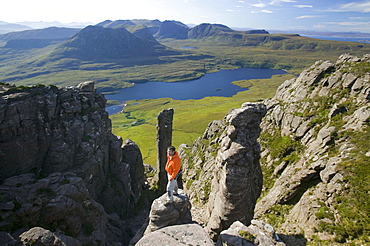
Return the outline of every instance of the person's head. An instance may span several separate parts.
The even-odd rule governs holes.
[[[167,153],[169,156],[173,156],[175,154],[175,150],[176,150],[174,146],[169,146],[167,149]]]

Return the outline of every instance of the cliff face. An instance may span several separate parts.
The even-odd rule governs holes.
[[[368,174],[357,181],[355,177],[364,171],[356,174],[356,169],[360,167],[366,172],[368,171],[369,154],[366,141],[362,141],[368,137],[370,110],[370,55],[360,58],[347,55],[343,55],[334,63],[327,61],[319,61],[301,73],[298,78],[289,80],[282,84],[278,89],[274,98],[265,101],[267,108],[267,113],[261,124],[262,131],[260,142],[263,147],[261,161],[264,171],[264,187],[263,196],[256,205],[255,216],[259,218],[263,218],[268,222],[274,222],[280,233],[303,236],[308,240],[334,240],[340,242],[348,242],[361,239],[368,224],[357,210],[362,210],[366,214],[370,208],[366,202],[360,202],[362,196],[366,196],[366,188],[360,188],[368,185]],[[349,213],[345,206],[353,207],[353,211]],[[352,192],[356,190],[357,196]]]
[[[36,221],[44,221],[45,217],[53,216],[53,212],[40,208],[49,206],[47,201],[55,199],[52,203],[58,203],[60,197],[55,195],[62,192],[52,185],[57,182],[76,183],[68,178],[74,176],[79,179],[77,187],[86,187],[83,196],[72,196],[69,204],[86,200],[98,201],[105,209],[99,208],[99,212],[116,213],[122,218],[127,217],[136,204],[140,196],[144,179],[144,171],[140,151],[134,142],[128,140],[124,142],[111,133],[111,123],[105,108],[105,96],[96,93],[92,82],[86,82],[72,88],[58,88],[54,86],[15,87],[7,84],[0,84],[0,181],[7,184],[8,188],[1,186],[2,196],[8,198],[1,203],[2,209],[4,204],[17,204],[1,211],[3,218],[0,229],[12,232],[28,226],[27,217],[36,212],[25,207],[39,205],[37,211],[42,212],[42,219],[35,219],[32,224]],[[51,191],[43,194],[48,198],[26,205],[31,201],[21,196],[18,200],[17,196],[22,188],[30,190],[35,189],[35,197],[40,191]],[[25,187],[45,178],[43,183],[35,188]],[[24,180],[20,183],[8,181],[11,179],[15,180],[19,175],[30,174],[17,179]],[[58,225],[59,219],[49,219]],[[70,187],[65,193],[77,188]],[[70,216],[78,215],[71,210]],[[98,225],[94,224],[93,229],[99,229]],[[4,219],[4,212],[9,219]],[[59,229],[63,231],[62,225]]]

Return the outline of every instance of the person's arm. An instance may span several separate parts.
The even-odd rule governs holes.
[[[180,158],[176,158],[173,163],[173,168],[174,178],[177,178],[179,171],[180,173],[181,167],[181,162]]]
[[[170,180],[173,180],[176,176],[177,172],[176,174],[174,167],[174,163],[172,162],[171,162],[168,167],[168,171],[167,171],[169,175]]]

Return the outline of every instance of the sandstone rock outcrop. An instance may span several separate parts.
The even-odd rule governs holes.
[[[271,215],[284,217],[284,222],[277,232],[289,235],[305,235],[307,240],[311,240],[315,237],[321,240],[346,240],[347,235],[335,235],[332,229],[341,224],[341,217],[346,216],[338,211],[337,199],[342,196],[344,191],[351,188],[342,165],[358,148],[357,144],[350,141],[354,133],[363,131],[368,126],[370,114],[370,76],[369,69],[370,55],[365,55],[361,58],[343,54],[335,63],[328,61],[319,61],[301,73],[298,78],[286,81],[279,87],[274,98],[264,101],[268,109],[266,115],[261,124],[262,132],[260,140],[263,148],[261,163],[266,171],[264,179],[268,181],[265,185],[263,196],[256,206],[255,213],[256,218],[268,219]],[[358,154],[365,157],[365,153]]]
[[[132,216],[132,211],[139,199],[145,178],[140,150],[133,141],[127,140],[123,143],[122,139],[111,134],[111,123],[105,108],[105,96],[96,93],[93,82],[84,82],[75,87],[64,88],[40,85],[29,87],[23,86],[17,87],[4,83],[0,83],[0,182],[4,182],[1,190],[3,197],[10,198],[1,202],[1,217],[0,230],[15,233],[29,229],[35,226],[41,226],[47,229],[51,226],[65,233],[68,227],[72,225],[76,237],[80,237],[81,229],[81,223],[86,223],[88,230],[99,231],[96,237],[103,242],[108,242],[103,228],[111,226],[109,220],[117,217],[106,214],[118,214],[122,219]],[[102,221],[98,223],[92,218],[87,217],[83,219],[64,210],[64,206],[77,210],[79,215],[85,216],[83,212],[93,207],[96,214],[91,214]],[[120,228],[116,231],[112,228],[112,233],[122,234],[119,240],[129,240],[124,234],[130,229],[123,223],[116,221]],[[31,193],[36,197],[24,198],[30,191],[32,181],[40,186],[37,192]],[[69,177],[79,181],[81,189],[72,186],[67,186],[68,182],[72,183]],[[59,215],[53,219],[52,214],[48,215],[48,209]],[[53,188],[53,182],[59,182],[60,189]],[[67,175],[61,182],[56,176]],[[66,216],[70,216],[70,221],[65,221]],[[53,210],[53,206],[57,207],[61,211]],[[55,193],[60,195],[51,198]],[[81,191],[83,196],[77,195]]]
[[[246,224],[249,224],[254,215],[253,210],[262,188],[262,171],[259,163],[260,153],[260,147],[257,141],[260,131],[259,124],[266,111],[265,105],[257,103],[244,103],[240,109],[234,109],[229,112],[222,121],[214,121],[209,125],[202,138],[197,139],[191,148],[180,150],[184,171],[183,178],[187,192],[191,200],[199,206],[206,208],[206,216],[204,220],[206,224],[206,229],[212,236],[212,238],[216,238],[221,231],[228,228],[232,223],[239,220]]]

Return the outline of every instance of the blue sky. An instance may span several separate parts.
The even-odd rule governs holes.
[[[304,30],[327,31],[358,32],[370,33],[370,0],[282,0],[128,0],[18,0],[13,0],[0,3],[0,21],[10,22],[37,21],[58,21],[63,23],[78,22],[89,22],[93,24],[106,20],[131,19],[144,19],[175,20],[180,21],[186,24],[215,23],[223,24],[232,27],[273,30]]]

